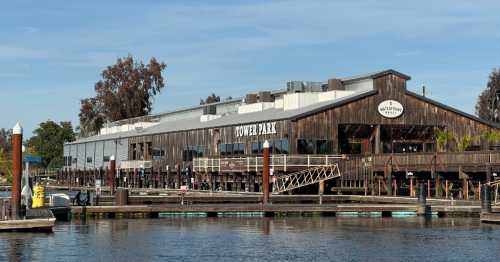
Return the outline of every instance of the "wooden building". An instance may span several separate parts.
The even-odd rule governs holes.
[[[411,77],[393,70],[384,71],[341,79],[333,79],[323,82],[290,81],[286,90],[249,94],[243,99],[235,99],[154,116],[124,121],[104,128],[100,135],[82,139],[64,146],[65,167],[60,176],[60,182],[90,184],[104,175],[111,155],[116,156],[118,172],[116,184],[120,186],[178,188],[182,185],[213,190],[260,191],[260,162],[263,141],[270,141],[274,176],[299,171],[319,165],[339,164],[342,177],[328,183],[330,193],[401,194],[414,195],[413,184],[414,177],[428,180],[432,192],[437,196],[467,198],[477,195],[477,185],[491,178],[500,166],[500,158],[488,134],[498,131],[497,126],[408,90],[405,84]]]

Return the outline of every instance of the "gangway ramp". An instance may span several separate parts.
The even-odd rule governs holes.
[[[273,187],[273,193],[276,194],[286,192],[295,189],[314,184],[318,183],[321,181],[328,180],[340,177],[341,175],[338,164],[332,164],[323,166],[310,168],[306,169],[296,172],[288,174],[280,175],[275,176]]]

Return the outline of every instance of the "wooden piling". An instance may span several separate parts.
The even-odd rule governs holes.
[[[12,196],[11,194],[12,202],[11,204],[12,208],[12,215],[14,219],[20,219],[21,195],[21,188],[22,166],[22,128],[18,122],[13,129],[12,134],[12,174],[13,178],[12,191]]]

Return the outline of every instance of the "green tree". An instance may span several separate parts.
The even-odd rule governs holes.
[[[57,168],[63,166],[63,147],[64,143],[74,141],[75,135],[71,122],[60,122],[59,124],[53,121],[49,120],[48,121],[40,123],[40,126],[33,132],[33,136],[27,141],[28,148],[34,150],[38,155],[42,157],[42,167],[47,168]]]
[[[0,179],[2,183],[6,183],[8,184],[12,182],[12,163],[10,155],[5,149],[1,148],[0,149]]]
[[[489,121],[496,122],[500,122],[500,69],[494,68],[490,74],[486,89],[480,94],[477,100],[475,108],[477,116],[482,119]]]
[[[436,128],[435,131],[435,137],[439,152],[440,151],[447,151],[449,146],[449,143],[453,141],[453,134],[449,131]]]
[[[466,135],[459,140],[457,140],[458,151],[462,152],[466,151],[470,146],[472,146],[475,141],[476,141],[477,137],[473,137],[469,135]]]
[[[116,64],[107,67],[101,74],[102,78],[95,85],[96,96],[81,100],[80,121],[80,132],[82,136],[87,136],[96,134],[106,121],[112,122],[123,119],[143,116],[149,114],[152,109],[152,105],[154,96],[160,93],[165,86],[165,81],[162,75],[162,71],[166,68],[166,64],[158,61],[153,57],[146,66],[142,61],[138,62],[134,60],[131,56],[118,59]]]

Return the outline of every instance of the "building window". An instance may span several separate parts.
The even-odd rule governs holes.
[[[262,154],[262,142],[252,142],[251,146],[252,152],[252,154]]]
[[[273,153],[278,154],[288,154],[288,140],[284,139],[280,140],[275,140],[274,143],[274,149]]]
[[[297,141],[297,150],[299,154],[314,154],[314,152],[315,144],[313,140],[299,139]]]
[[[219,147],[219,152],[221,156],[227,155],[226,154],[226,144],[220,144],[218,145]]]
[[[245,147],[243,143],[238,143],[233,145],[233,151],[234,155],[244,155],[245,153]]]
[[[235,144],[219,144],[219,152],[221,156],[230,155],[244,155],[245,149],[245,145],[242,143],[237,143]]]
[[[132,147],[132,160],[137,160],[137,144],[133,144],[131,145]]]
[[[88,162],[86,163],[92,163],[92,157],[87,157],[86,161]]]
[[[109,156],[104,156],[103,158],[103,162],[109,162],[110,160],[110,156],[108,155]]]
[[[147,149],[145,150],[147,150],[147,154],[146,158],[152,157],[153,153],[152,142],[147,142],[146,145]]]
[[[204,156],[205,148],[202,146],[188,146],[184,148],[183,153],[183,161],[192,161],[194,157],[195,158],[202,157]],[[164,154],[159,157],[163,157],[166,155],[164,150],[161,150],[160,154]],[[219,151],[222,152],[221,150],[223,149],[222,144],[220,144],[219,147]]]
[[[281,154],[288,154],[289,152],[289,144],[288,140],[281,140]]]
[[[64,159],[64,166],[71,166],[72,158],[71,156],[65,156]]]
[[[317,154],[332,154],[332,141],[328,140],[316,140],[316,150]]]
[[[226,144],[226,155],[232,155],[233,153],[233,144]]]
[[[152,156],[153,160],[159,160],[164,157],[166,156],[164,155],[166,155],[164,150],[160,148],[153,148],[152,151]]]

